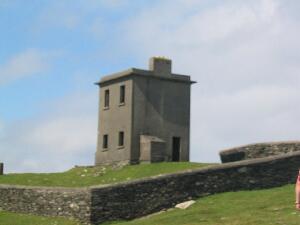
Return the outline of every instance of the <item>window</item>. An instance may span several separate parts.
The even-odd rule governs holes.
[[[105,90],[104,106],[105,108],[109,107],[109,90],[107,90],[109,89]]]
[[[125,85],[121,85],[120,88],[120,104],[125,103]]]
[[[172,148],[173,148],[172,156],[172,160],[173,162],[177,162],[180,161],[180,137],[173,137],[173,144]]]
[[[120,132],[119,133],[119,146],[124,146],[124,132],[122,131]]]
[[[103,142],[102,144],[103,146],[102,145],[103,149],[109,148],[108,147],[108,135],[106,134],[104,135],[103,136]]]

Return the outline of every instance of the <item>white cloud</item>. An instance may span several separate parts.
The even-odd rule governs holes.
[[[92,23],[91,24],[89,29],[91,34],[98,38],[105,37],[105,33],[106,33],[108,29],[107,24],[103,19],[104,18],[99,17],[99,18],[94,19]]]
[[[41,52],[41,51],[34,49],[30,49],[16,55],[11,58],[6,62],[4,64],[0,65],[0,85],[2,85],[19,79],[41,73],[47,69],[49,65],[48,66],[47,58],[46,54]]]
[[[96,131],[92,129],[95,128],[95,118],[91,118],[87,116],[84,118],[74,115],[76,116],[68,116],[57,118],[46,118],[31,128],[30,132],[27,131],[24,135],[21,140],[29,146],[38,146],[42,149],[48,148],[53,153],[61,153],[62,151],[65,153],[81,153],[85,151],[85,146],[94,146],[95,142],[95,135]]]
[[[300,47],[299,12],[300,4],[294,1],[272,0],[255,0],[251,1],[233,0],[227,1],[167,0],[154,2],[135,12],[134,16],[114,23],[111,29],[106,29],[107,21],[103,20],[101,13],[96,14],[101,1],[91,1],[96,5],[94,9],[87,6],[80,9],[78,13],[76,7],[69,9],[62,3],[58,14],[47,14],[59,18],[53,22],[60,24],[60,13],[71,10],[64,14],[81,17],[68,25],[62,22],[62,26],[72,29],[83,25],[83,17],[88,31],[105,38],[110,50],[102,53],[104,60],[112,65],[129,58],[135,58],[137,63],[146,62],[151,55],[165,55],[173,59],[174,72],[189,74],[199,82],[192,87],[192,124],[191,151],[192,161],[219,161],[218,151],[224,148],[255,142],[300,139],[299,113],[300,89]],[[22,121],[14,125],[6,125],[1,140],[0,152],[6,152],[6,148],[13,150],[3,158],[11,165],[11,170],[42,171],[66,169],[76,163],[90,164],[93,160],[96,144],[97,110],[97,94],[77,94],[65,98],[58,102],[44,106],[45,110],[55,109],[36,120]],[[87,15],[92,11],[95,15],[94,20]],[[114,6],[120,10],[118,4]]]
[[[85,32],[89,32],[90,30],[99,32],[96,26],[98,24],[99,26],[99,21],[104,19],[108,12],[119,12],[130,5],[128,0],[89,0],[88,2],[85,0],[77,0],[76,2],[62,1],[53,1],[48,4],[47,3],[41,12],[40,12],[37,20],[35,25],[33,26],[33,30],[37,31],[47,29],[51,27],[56,27],[65,29],[70,30],[81,30]],[[93,22],[93,20],[98,20],[97,22]],[[89,24],[91,21],[92,25]]]
[[[300,97],[300,67],[299,20],[294,8],[299,8],[300,3],[295,2],[291,4],[281,0],[229,1],[213,2],[207,1],[183,1],[179,0],[162,2],[137,13],[133,18],[123,22],[121,31],[130,30],[121,37],[126,40],[129,51],[146,61],[150,55],[164,55],[173,59],[174,72],[189,74],[199,82],[192,87],[192,128],[191,149],[192,161],[219,161],[218,151],[224,148],[255,142],[295,139],[300,139],[300,134],[298,116],[300,109],[299,103]]]
[[[60,171],[66,170],[72,167],[76,164],[87,165],[92,164],[94,159],[94,154],[96,150],[97,118],[97,105],[98,101],[96,92],[81,92],[74,93],[61,99],[43,106],[43,116],[36,118],[29,119],[6,125],[3,130],[3,134],[0,138],[1,146],[0,145],[1,159],[6,164],[6,172],[37,172]]]
[[[2,121],[0,119],[0,139],[4,134],[4,125]]]

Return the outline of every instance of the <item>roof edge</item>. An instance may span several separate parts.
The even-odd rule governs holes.
[[[129,69],[115,73],[102,77],[101,80],[95,83],[96,85],[100,85],[105,83],[111,81],[125,77],[132,75],[151,76],[151,78],[156,78],[160,79],[171,80],[180,82],[184,82],[192,84],[197,82],[195,81],[190,80],[190,76],[181,74],[171,74],[171,77],[160,76],[156,75],[153,74],[153,71],[140,69],[134,68],[129,68]]]

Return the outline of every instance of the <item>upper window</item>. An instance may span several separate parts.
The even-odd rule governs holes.
[[[125,103],[125,85],[121,85],[120,88],[120,101],[121,105],[123,103]]]
[[[109,107],[109,90],[107,90],[109,89],[105,90],[104,105],[104,107]]]

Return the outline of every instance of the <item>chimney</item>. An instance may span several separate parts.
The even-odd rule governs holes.
[[[151,57],[149,61],[149,70],[154,72],[153,73],[153,74],[159,76],[171,76],[172,61],[169,59],[162,57]]]

